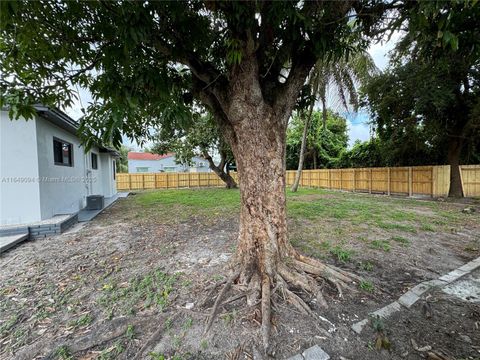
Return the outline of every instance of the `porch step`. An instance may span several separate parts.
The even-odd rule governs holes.
[[[28,239],[29,235],[28,231],[23,233],[11,235],[4,235],[0,236],[0,254],[4,252],[13,247],[19,243],[24,241]]]

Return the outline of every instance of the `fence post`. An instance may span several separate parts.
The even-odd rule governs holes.
[[[435,195],[436,191],[435,187],[436,187],[435,171],[435,167],[433,165],[431,168],[431,197],[433,198]]]
[[[129,190],[132,190],[131,180],[132,176],[129,174],[128,173],[129,183]]]
[[[356,170],[357,169],[353,168],[353,192],[356,192]]]
[[[372,192],[372,170],[370,167],[369,172],[369,194],[373,193]]]
[[[177,172],[176,175],[177,188],[181,187],[179,185],[179,172]]]
[[[413,193],[413,183],[412,174],[412,167],[408,167],[408,187],[409,197],[411,197]]]
[[[462,191],[462,196],[466,197],[467,196],[465,192],[464,180],[463,179],[462,166],[460,165],[456,165],[458,166],[458,170],[459,172],[461,185]]]
[[[169,173],[167,172],[165,173],[166,177],[166,187],[168,190],[169,186]]]
[[[142,189],[145,189],[145,174],[142,174]]]
[[[207,187],[210,187],[210,173],[207,173]]]
[[[191,174],[189,171],[188,176],[188,188],[192,187],[191,186]]]
[[[329,189],[333,188],[331,186],[331,169],[328,169],[328,189]]]
[[[387,169],[387,183],[388,181],[387,188],[387,195],[391,195],[391,170],[389,166]]]

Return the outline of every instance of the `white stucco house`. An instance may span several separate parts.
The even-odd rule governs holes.
[[[175,153],[170,153],[162,155],[145,152],[128,152],[128,173],[144,173],[167,172],[211,172],[207,160],[200,157],[193,157],[191,161],[193,165],[189,166],[185,164],[176,164]]]
[[[37,113],[34,119],[26,121],[26,119],[10,120],[7,110],[3,109],[0,115],[0,225],[25,224],[42,221],[63,214],[73,214],[86,207],[86,196],[91,195],[103,195],[106,199],[116,195],[115,166],[115,159],[118,155],[114,150],[103,147],[93,147],[90,151],[86,151],[77,135],[78,123],[60,110],[41,106],[35,106]]]

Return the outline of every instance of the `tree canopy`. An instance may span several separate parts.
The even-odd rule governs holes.
[[[191,121],[191,104],[201,100],[225,118],[225,108],[231,105],[229,81],[247,57],[247,52],[254,52],[258,61],[259,87],[263,97],[270,105],[282,108],[296,97],[291,91],[299,86],[318,56],[334,57],[353,52],[352,41],[361,38],[362,20],[371,25],[370,14],[374,11],[382,11],[385,6],[343,2],[204,2],[200,1],[174,2],[139,1],[135,2],[89,2],[77,1],[55,2],[47,1],[29,2],[3,1],[0,6],[1,55],[1,70],[4,75],[1,80],[2,103],[10,106],[12,115],[31,117],[33,112],[32,104],[40,102],[46,105],[67,106],[72,104],[75,94],[74,84],[91,90],[94,101],[85,110],[82,131],[88,135],[100,136],[106,141],[120,144],[122,134],[138,139],[148,136],[147,127],[160,123],[165,127],[176,128],[179,123]],[[346,16],[352,11],[356,13],[357,22]]]
[[[437,156],[445,162],[452,165],[451,194],[461,195],[461,186],[458,165],[462,157],[471,157],[468,153],[479,134],[480,124],[480,26],[480,6],[474,1],[435,1],[415,4],[412,8],[406,10],[409,20],[405,25],[403,37],[396,47],[389,67],[385,72],[374,77],[364,88],[366,96],[364,102],[371,110],[378,135],[383,142],[390,142],[393,156],[398,152],[403,159],[417,159],[429,154],[424,160],[438,161]]]

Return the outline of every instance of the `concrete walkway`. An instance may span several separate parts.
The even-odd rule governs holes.
[[[433,290],[439,288],[446,292],[457,293],[477,301],[480,291],[480,281],[472,280],[463,281],[458,284],[458,280],[468,275],[480,267],[480,256],[458,268],[451,271],[436,279],[425,281],[417,285],[402,295],[397,300],[370,314],[374,316],[379,316],[386,319],[394,313],[403,309],[408,309],[419,300]],[[366,318],[350,326],[351,329],[359,335],[365,326],[369,323],[370,318]]]
[[[417,285],[402,295],[397,300],[370,314],[372,316],[377,316],[386,319],[398,311],[407,310],[420,299],[435,289],[440,289],[444,292],[457,297],[462,300],[476,303],[480,303],[480,256],[458,268],[451,271],[436,279],[425,281]],[[320,346],[315,345],[301,353],[288,358],[287,360],[327,360],[331,358]],[[352,325],[351,329],[359,335],[370,321],[370,317],[362,320]]]
[[[105,198],[104,199],[104,206],[102,209],[96,210],[88,210],[84,209],[79,211],[78,216],[78,222],[83,222],[90,221],[96,217],[99,214],[110,206],[117,200],[120,198],[125,198],[127,197],[129,193],[127,192],[120,192],[111,197]]]
[[[64,232],[67,228],[71,227],[74,223],[90,221],[120,198],[124,198],[128,196],[129,192],[120,192],[111,197],[105,199],[105,205],[103,209],[99,210],[81,210],[78,214],[78,219],[76,214],[57,215],[49,219],[28,224],[16,225],[0,226],[0,254],[20,243],[26,240],[42,238]]]

